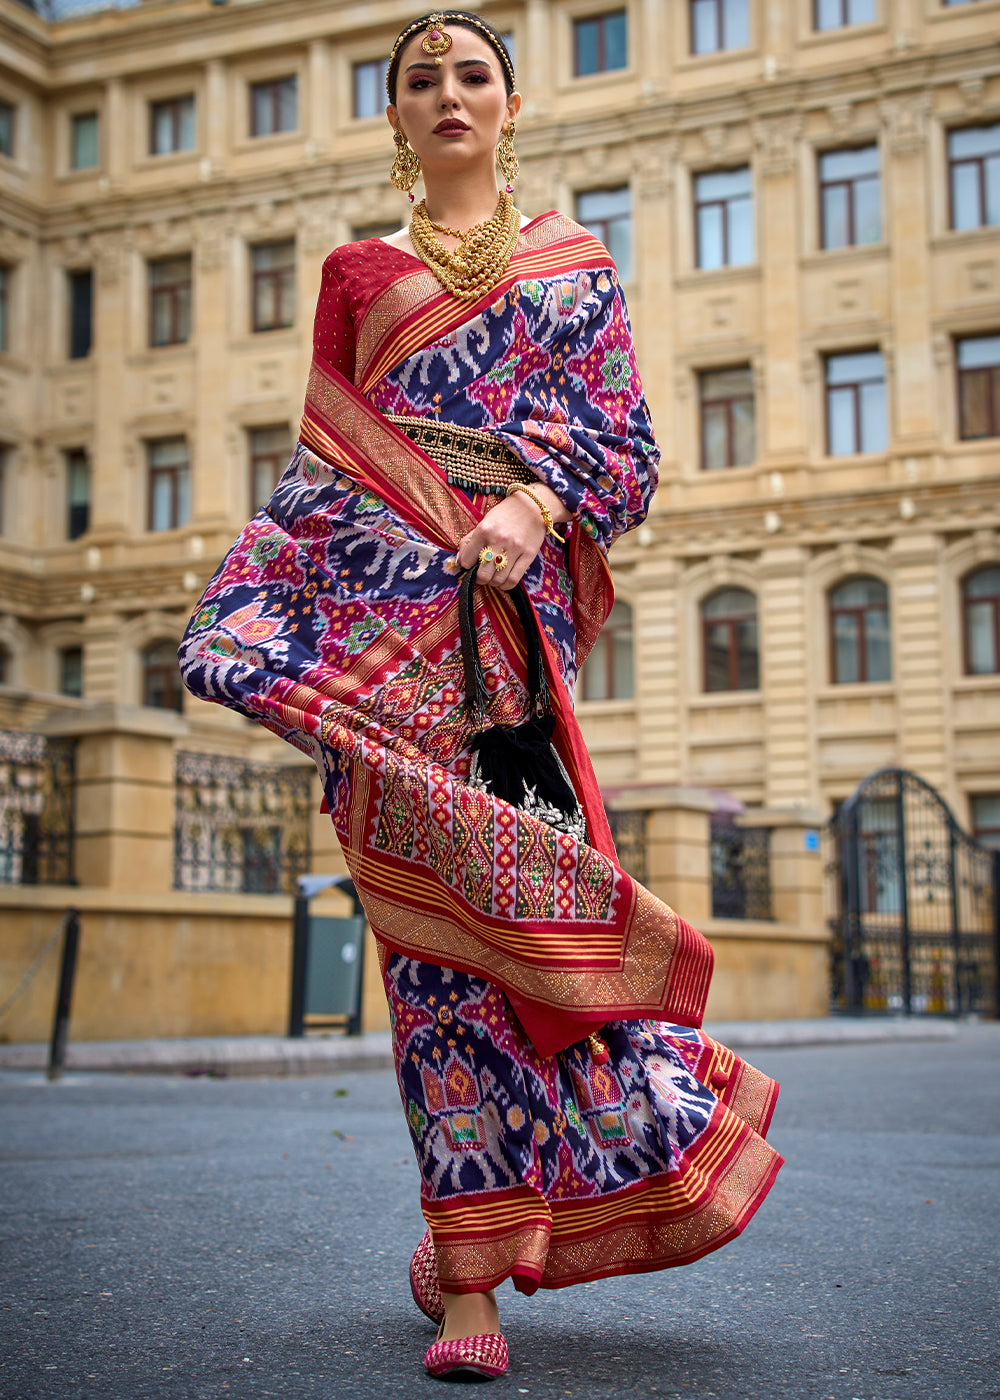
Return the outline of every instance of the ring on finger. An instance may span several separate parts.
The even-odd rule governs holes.
[[[479,553],[479,561],[484,564],[492,563],[495,557],[496,557],[492,548],[488,546],[484,546]]]
[[[505,552],[499,550],[493,557],[494,570],[498,573],[507,568],[507,557]]]

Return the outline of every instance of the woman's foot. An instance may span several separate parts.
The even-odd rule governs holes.
[[[446,1341],[489,1334],[499,1333],[499,1316],[495,1293],[492,1289],[487,1292],[477,1293],[442,1293],[445,1310],[444,1324],[437,1341]]]
[[[506,1341],[499,1331],[499,1320],[495,1294],[490,1290],[482,1293],[443,1294],[446,1316],[439,1329],[438,1338],[425,1355],[424,1364],[430,1375],[440,1378],[447,1376],[461,1377],[462,1373],[471,1373],[486,1378],[495,1378],[504,1374],[510,1365]]]

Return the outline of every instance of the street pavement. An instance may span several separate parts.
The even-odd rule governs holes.
[[[74,1071],[52,1084],[36,1071],[0,1071],[0,1400],[373,1400],[441,1394],[419,1364],[434,1332],[409,1298],[406,1263],[422,1231],[416,1171],[392,1072],[374,1069],[294,1078],[147,1076]],[[972,1400],[1000,1396],[997,1301],[1000,1251],[1000,1024],[961,1025],[947,1040],[758,1047],[753,1061],[783,1082],[771,1137],[788,1161],[768,1199],[741,1239],[692,1266],[523,1298],[505,1284],[499,1299],[513,1367],[489,1392],[501,1397],[692,1400]]]

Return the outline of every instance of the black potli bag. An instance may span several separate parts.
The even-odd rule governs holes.
[[[478,564],[463,572],[460,583],[460,628],[468,712],[476,728],[470,738],[471,762],[469,784],[495,796],[585,843],[588,839],[586,820],[566,769],[552,742],[555,725],[541,651],[537,619],[522,584],[508,592],[520,619],[526,642],[529,718],[515,725],[486,725],[488,697],[477,638],[473,602],[473,590]],[[586,1046],[595,1064],[608,1063],[609,1051],[599,1032],[587,1036]]]
[[[476,565],[463,573],[460,583],[460,627],[468,714],[476,727],[470,739],[471,763],[469,784],[503,800],[585,843],[588,838],[585,816],[566,769],[552,743],[555,726],[540,645],[537,620],[522,584],[508,593],[518,613],[526,641],[529,718],[515,725],[486,725],[488,698],[477,639],[473,602]]]

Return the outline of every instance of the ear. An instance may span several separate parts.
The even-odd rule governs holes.
[[[398,113],[396,107],[390,103],[385,109],[387,119],[391,128],[395,131],[399,129],[399,122]]]
[[[520,93],[516,91],[508,96],[506,106],[507,116],[510,122],[515,121],[521,107],[522,102],[522,98]]]

